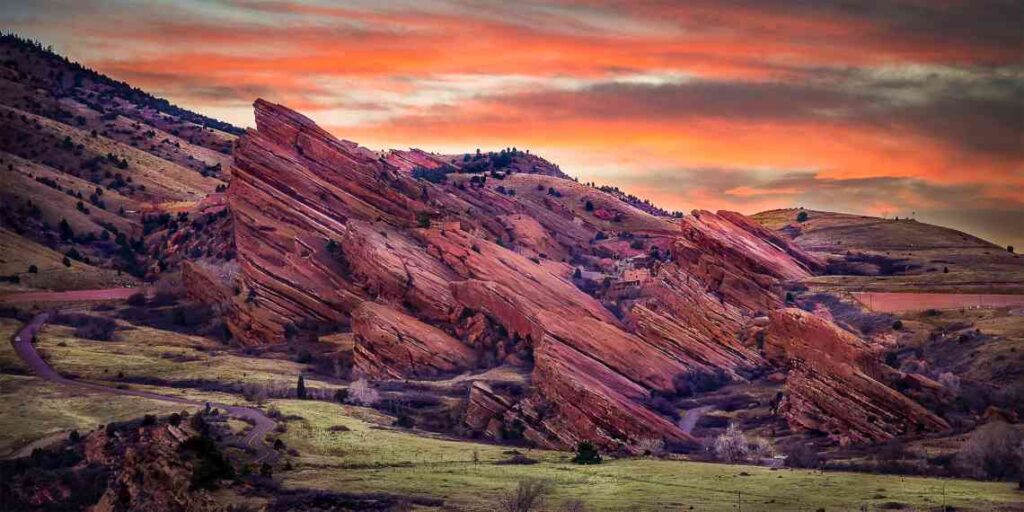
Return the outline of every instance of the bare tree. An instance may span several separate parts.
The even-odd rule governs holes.
[[[528,512],[540,510],[552,490],[551,484],[545,480],[529,478],[520,480],[515,488],[508,491],[501,496],[498,503],[499,509],[503,512]]]
[[[1017,450],[1021,444],[1024,436],[1013,427],[1003,421],[997,421],[983,426],[975,430],[957,455],[957,464],[965,474],[977,478],[1006,479],[1018,474],[1021,463]]]
[[[745,435],[740,431],[735,423],[731,423],[725,432],[715,438],[711,448],[716,459],[726,462],[737,462],[744,461],[749,457],[748,442]]]
[[[715,438],[710,448],[714,456],[718,460],[726,462],[742,462],[746,461],[758,463],[763,459],[774,456],[776,452],[770,441],[760,437],[748,437],[740,430],[736,424],[732,422],[725,432]]]
[[[945,372],[938,376],[938,381],[950,396],[955,397],[959,395],[961,383],[959,377],[950,372]]]
[[[379,393],[369,384],[365,378],[361,378],[349,385],[348,392],[348,397],[349,401],[355,404],[369,407],[375,404],[379,401]]]
[[[665,445],[663,439],[642,439],[636,443],[636,448],[640,450],[643,454],[658,457],[665,454]]]

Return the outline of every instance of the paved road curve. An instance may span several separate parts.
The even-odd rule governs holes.
[[[132,396],[192,406],[205,407],[205,402],[138,390],[120,389],[99,384],[74,380],[63,377],[44,361],[32,343],[38,331],[50,316],[51,312],[44,312],[37,315],[16,334],[13,340],[13,345],[17,354],[33,373],[48,381],[75,388],[125,396]],[[245,445],[259,453],[258,461],[273,460],[277,458],[277,452],[266,446],[263,441],[266,435],[275,428],[276,423],[261,411],[257,409],[210,402],[210,406],[224,410],[228,415],[251,423],[253,427],[244,439]]]

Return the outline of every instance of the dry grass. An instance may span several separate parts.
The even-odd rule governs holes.
[[[584,501],[590,510],[689,510],[733,511],[739,498],[745,510],[857,510],[862,504],[873,508],[889,500],[924,509],[939,504],[944,487],[947,503],[961,510],[988,510],[1020,501],[1011,484],[842,473],[820,473],[798,470],[773,471],[761,467],[640,459],[610,459],[599,466],[579,466],[568,463],[571,454],[536,450],[527,454],[541,463],[525,466],[494,464],[507,458],[506,448],[492,445],[454,441],[418,435],[379,426],[387,418],[377,418],[375,413],[341,405],[303,401],[274,401],[283,414],[302,416],[302,420],[292,421],[282,439],[300,452],[293,471],[278,472],[285,488],[309,488],[356,492],[383,492],[440,497],[458,510],[493,511],[498,496],[524,478],[541,478],[554,483],[553,505],[576,499]]]
[[[12,292],[24,289],[42,289],[59,291],[70,290],[106,288],[138,285],[138,280],[127,274],[118,275],[116,271],[92,266],[79,261],[73,261],[71,267],[65,267],[62,262],[63,255],[44,246],[0,228],[0,275],[18,275],[20,279],[19,286],[8,286],[3,290]],[[30,265],[35,265],[39,273],[28,273]]]
[[[75,375],[83,379],[103,381],[116,380],[121,373],[128,380],[144,378],[156,378],[168,381],[208,380],[225,384],[264,383],[278,383],[282,386],[294,386],[300,374],[306,370],[306,366],[292,361],[241,356],[231,351],[224,345],[205,338],[122,323],[113,341],[93,341],[75,337],[71,327],[50,324],[44,327],[38,337],[38,346],[45,354],[51,365],[61,373]],[[307,387],[337,388],[341,386],[306,377]]]
[[[84,432],[106,423],[131,419],[150,413],[167,414],[184,409],[182,405],[134,397],[122,397],[100,392],[73,390],[69,387],[53,384],[32,376],[0,375],[0,408],[4,411],[0,418],[0,455],[8,455],[18,448],[45,436],[74,429]]]

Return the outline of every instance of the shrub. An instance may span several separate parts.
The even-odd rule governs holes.
[[[697,370],[690,370],[684,373],[677,375],[674,379],[674,384],[677,394],[684,397],[696,394],[715,390],[720,388],[729,382],[729,377],[722,369],[717,369],[712,372],[705,372]]]
[[[1007,252],[1011,253],[1011,254],[1015,252],[1015,250],[1014,246],[1010,245],[1009,244],[1006,248]]]
[[[585,210],[589,212],[594,210],[594,206],[592,202],[593,201],[587,200],[585,203]]]
[[[29,266],[28,271],[28,272],[33,274],[38,273],[38,267],[35,265],[33,264]]]
[[[417,167],[413,169],[411,174],[414,179],[422,179],[434,183],[443,183],[446,179],[448,174],[455,170],[453,168],[446,166],[442,166],[437,168],[431,169],[421,167]]]
[[[137,307],[145,306],[147,301],[145,293],[140,291],[135,293],[128,297],[127,301],[128,305],[132,306]]]
[[[415,424],[414,420],[409,416],[405,414],[399,414],[397,418],[393,423],[393,425],[402,428],[414,428]]]
[[[75,326],[73,333],[75,337],[101,341],[108,341],[112,339],[116,328],[116,322],[108,318],[83,315],[75,315],[70,319],[70,323]]]
[[[892,325],[892,329],[898,331],[902,330],[903,326],[903,324],[901,320],[895,320]]]
[[[785,465],[792,468],[815,468],[821,464],[821,460],[818,456],[818,453],[808,444],[801,442],[793,447],[785,453]]]
[[[539,462],[536,460],[528,457],[517,451],[512,453],[512,456],[505,460],[496,462],[496,464],[501,465],[531,465],[536,464]]]
[[[806,211],[803,211],[799,212],[796,218],[797,222],[804,222],[808,219],[808,215]]]
[[[180,414],[178,413],[172,413],[169,417],[168,421],[170,425],[171,425],[176,427],[180,425],[182,418]]]
[[[347,401],[349,395],[347,389],[338,388],[335,392],[333,398],[335,402],[343,403]]]
[[[587,440],[578,444],[576,455],[573,457],[572,462],[578,464],[590,465],[595,464],[600,464],[602,460],[601,456],[596,446]]]
[[[518,482],[516,488],[512,489],[500,496],[498,503],[500,512],[529,512],[542,509],[545,501],[552,491],[552,486],[547,480],[533,479],[525,479]]]
[[[203,489],[212,489],[216,488],[218,480],[234,477],[234,471],[231,465],[224,457],[214,442],[206,435],[189,438],[182,446],[181,450],[195,460],[191,482],[192,490]],[[196,414],[196,418],[201,417]]]
[[[62,264],[66,267],[71,267],[71,261],[66,255],[62,260]]]
[[[661,439],[645,439],[636,443],[636,447],[645,455],[657,457],[663,455],[665,452],[665,442]]]
[[[430,215],[425,212],[419,212],[416,214],[417,226],[420,228],[429,228],[431,224]]]

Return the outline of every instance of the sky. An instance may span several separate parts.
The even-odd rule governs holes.
[[[481,2],[454,0],[303,2],[220,0],[167,2],[0,0],[0,27],[54,46],[54,50],[97,70],[202,113],[243,126],[253,126],[252,102],[257,96],[300,110],[336,135],[375,149],[416,147],[449,154],[514,147],[547,157],[581,181],[615,185],[670,210],[729,209],[749,214],[771,208],[801,207],[885,216],[907,216],[964,230],[1004,245],[1024,245],[1024,2],[967,0],[761,0]]]

